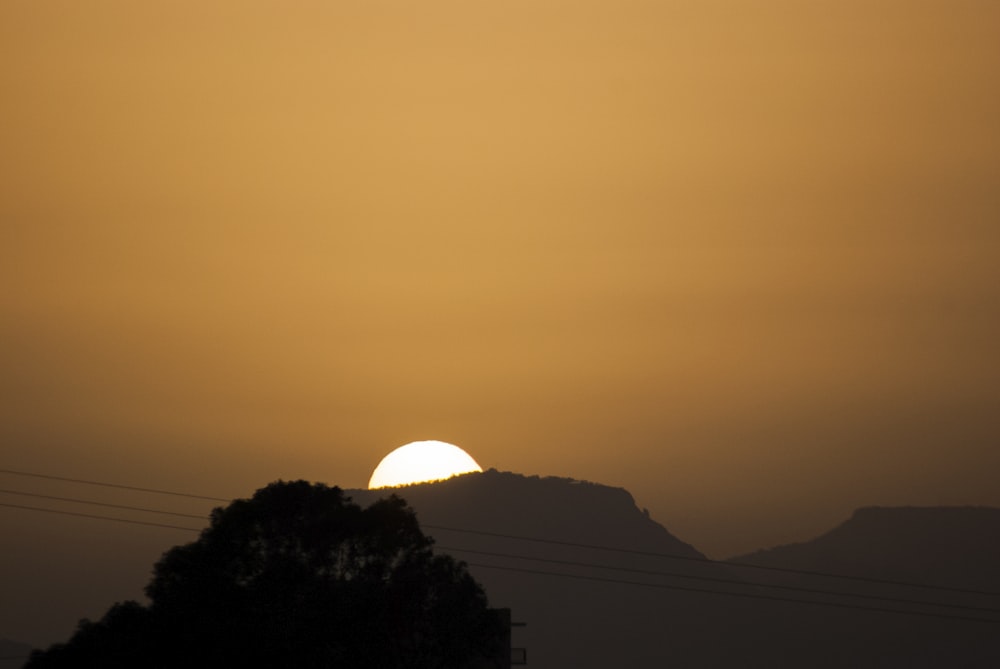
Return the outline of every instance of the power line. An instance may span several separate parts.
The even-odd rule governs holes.
[[[671,577],[736,585],[744,587],[759,587],[798,592],[856,598],[905,604],[911,604],[996,613],[1000,613],[998,609],[881,596],[840,592],[820,589],[742,581],[733,579],[640,569],[575,561],[544,558],[455,547],[439,546],[441,550],[453,552],[465,553],[556,564],[665,577]],[[157,513],[204,520],[204,516],[193,515],[126,505],[111,504],[73,498],[61,497],[0,489],[0,493],[5,493],[143,512]],[[33,510],[51,512],[119,522],[128,522],[179,529],[193,529],[137,521],[93,514],[81,514],[17,505],[4,505]]]
[[[1000,620],[966,616],[876,607],[861,606],[843,603],[796,599],[795,598],[736,592],[662,584],[656,584],[619,579],[563,573],[477,563],[466,563],[470,566],[482,568],[592,581],[680,591],[774,601],[816,605],[837,608],[928,617],[1000,624]]]
[[[0,469],[0,473],[54,480],[129,490],[143,492],[199,499],[214,501],[228,502],[233,501],[230,499],[215,497],[172,491],[124,485],[102,482],[49,475],[4,469]]]
[[[820,571],[760,565],[743,562],[732,562],[708,558],[622,548],[610,546],[548,539],[422,523],[423,528],[433,529],[539,543],[661,558],[712,564],[724,566],[836,579],[886,585],[921,588],[931,590],[990,596],[1000,596],[1000,592],[973,589],[842,574]],[[0,473],[85,484],[99,486],[214,501],[231,502],[230,499],[181,492],[124,485],[5,469],[0,469]]]
[[[633,581],[585,575],[474,563],[466,563],[470,566],[492,569],[610,583],[757,599],[881,612],[983,622],[1000,623],[993,619],[877,607],[869,607],[843,603],[806,600],[777,596]],[[855,594],[796,587],[764,584],[711,577],[701,577],[690,575],[570,561],[440,546],[444,550],[559,564],[662,576],[669,576],[740,585],[746,587],[759,587],[885,601],[902,604],[913,604],[994,613],[1000,613],[997,609]],[[48,513],[116,522],[197,532],[201,529],[93,514],[89,514],[0,502],[0,506]],[[142,511],[152,511],[123,505],[110,505],[69,498],[54,498],[69,501]],[[24,493],[32,496],[52,498],[54,497]],[[539,539],[546,543],[566,543]],[[465,530],[471,533],[484,533],[480,531]],[[463,531],[456,528],[446,528],[455,531]]]
[[[641,569],[574,561],[535,557],[444,546],[437,546],[442,550],[451,552],[466,553],[496,557],[526,560],[568,566],[601,569],[611,571],[625,572],[653,576],[671,577],[749,587],[769,588],[789,591],[873,600],[904,604],[924,605],[1000,614],[1000,609],[903,598],[898,598],[802,587],[761,583],[734,579]]]
[[[642,582],[583,575],[477,563],[466,563],[474,567],[565,578],[670,590],[782,602],[803,604],[886,613],[1000,624],[1000,620],[967,616],[877,607],[871,607],[842,603],[800,599],[759,594],[737,592],[673,585]],[[141,525],[198,532],[196,528],[169,525],[93,514],[87,514],[29,506],[0,503],[1,506],[64,515]],[[889,600],[901,603],[911,603],[907,600]],[[939,606],[951,607],[946,604],[932,604]]]
[[[201,515],[189,514],[127,505],[123,505],[71,498],[32,493],[4,489],[0,489],[0,493],[10,494],[75,503],[113,508],[174,516],[194,519],[205,520],[207,516]]]
[[[420,524],[425,528],[540,543],[653,557],[719,565],[729,567],[735,567],[830,578],[888,585],[912,587],[979,595],[1000,596],[1000,592],[962,588],[850,575],[819,571],[759,565],[742,562],[732,562],[704,557],[684,556],[675,554],[631,549],[523,536],[485,531],[426,524]]]
[[[0,506],[56,514],[88,518],[132,524],[183,530],[195,532],[200,532],[200,528],[195,528],[157,523],[107,516],[74,512],[22,505],[4,503],[0,503]]]

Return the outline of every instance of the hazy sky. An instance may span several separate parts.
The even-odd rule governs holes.
[[[486,468],[572,477],[625,487],[670,531],[714,557],[814,536],[865,504],[1000,504],[1000,3],[991,0],[689,0],[470,0],[274,2],[0,0],[0,462],[7,468],[225,495],[244,495],[280,476],[362,488],[382,455],[409,440],[443,439],[464,447]],[[0,508],[1,524],[29,513]]]

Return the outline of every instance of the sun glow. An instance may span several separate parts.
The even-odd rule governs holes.
[[[446,479],[459,474],[483,471],[474,459],[462,449],[452,444],[434,440],[412,442],[396,449],[384,457],[375,469],[368,484],[369,489],[389,487]]]

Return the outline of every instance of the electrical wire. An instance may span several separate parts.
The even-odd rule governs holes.
[[[203,520],[206,519],[206,515],[197,515],[126,505],[113,504],[94,501],[32,493],[12,490],[0,489],[0,493],[10,494],[23,496],[90,505],[151,513]]]
[[[569,566],[590,568],[654,576],[679,578],[736,585],[746,587],[753,587],[872,600],[915,605],[934,606],[992,613],[1000,613],[1000,609],[962,605],[856,593],[849,593],[813,588],[775,584],[767,584],[749,581],[662,571],[640,569],[576,561],[535,557],[517,554],[495,552],[448,546],[437,546],[442,550],[455,553],[463,553],[524,560]],[[111,504],[75,498],[69,498],[0,489],[0,493],[12,494],[127,510],[171,515],[202,520],[207,517],[203,516],[125,505]],[[100,518],[114,520],[110,516]],[[86,517],[98,517],[90,515]]]
[[[196,532],[201,532],[199,528],[186,527],[114,517],[50,509],[38,507],[5,503],[0,503],[0,506],[56,514],[104,520],[132,524],[174,529]]]
[[[444,551],[525,560],[545,563],[655,576],[680,578],[748,587],[753,587],[854,598],[905,604],[932,606],[993,613],[1000,613],[999,609],[882,596],[840,592],[820,589],[745,581],[734,579],[641,569],[576,561],[534,557],[519,554],[492,552],[466,548],[446,546],[437,546]],[[176,513],[127,505],[110,504],[74,498],[67,498],[0,489],[0,493],[7,493],[143,512],[159,513],[204,520],[205,516]],[[124,522],[141,522],[106,516],[100,516],[93,514],[70,514],[91,518]],[[13,505],[19,508],[42,511],[42,508]],[[52,513],[70,513],[48,509]],[[177,529],[183,529],[178,526],[166,526]]]
[[[200,499],[214,501],[231,502],[232,499],[221,498],[180,492],[124,485],[94,481],[27,472],[5,469],[0,469],[0,473],[8,474],[27,477],[31,477],[91,485],[122,489],[142,492]]]
[[[530,542],[661,558],[775,572],[877,584],[899,586],[986,596],[1000,596],[1000,592],[887,579],[848,575],[821,571],[759,565],[745,562],[737,562],[651,551],[646,551],[609,546],[557,540],[494,532],[421,523],[422,528]],[[223,498],[180,492],[131,486],[5,469],[0,469],[0,473],[123,489],[199,499],[228,502],[233,500]],[[131,507],[135,510],[142,510],[135,507]]]
[[[468,566],[482,568],[575,579],[615,584],[620,584],[716,595],[813,605],[837,608],[927,617],[1000,624],[1000,620],[967,616],[876,607],[870,607],[844,603],[809,600],[749,593],[743,593],[665,584],[658,584],[582,575],[476,563],[467,563]]]
[[[710,594],[792,603],[796,603],[879,612],[994,623],[1000,624],[1000,620],[958,615],[864,606],[853,604],[807,600],[754,593],[743,593],[694,587],[643,582],[567,573],[476,563],[466,563],[474,567],[609,583]],[[749,587],[774,588],[820,594],[882,600],[902,604],[915,604],[996,613],[1000,613],[996,609],[892,598],[887,598],[766,584],[652,571],[638,570],[629,568],[550,559],[457,548],[449,548],[441,546],[442,550],[471,553],[508,558],[532,560],[560,564],[664,576],[676,576],[701,580],[734,584]],[[0,502],[0,506],[26,510],[124,523],[197,532],[202,531],[197,528],[163,524],[116,517],[81,513]],[[115,505],[121,508],[144,511],[140,508],[122,505]]]
[[[479,530],[449,527],[422,523],[423,528],[433,529],[547,544],[661,558],[719,565],[727,567],[735,567],[830,578],[879,584],[910,587],[979,595],[1000,596],[1000,592],[946,586],[832,573],[828,572],[759,565],[750,563],[716,560],[706,557],[684,556],[676,554],[628,549],[608,546],[530,537]]]
[[[903,598],[861,594],[820,589],[745,581],[716,577],[641,569],[566,560],[562,560],[443,546],[437,546],[442,550],[449,552],[465,553],[495,557],[525,560],[567,566],[599,569],[653,576],[669,577],[735,585],[745,587],[765,588],[798,592],[890,602],[894,603],[941,607],[1000,614],[1000,609]]]

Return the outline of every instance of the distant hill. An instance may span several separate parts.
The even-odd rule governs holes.
[[[904,507],[892,508],[870,507],[857,510],[849,520],[825,534],[807,542],[785,545],[736,557],[732,561],[787,568],[829,571],[873,578],[911,581],[960,588],[1000,591],[1000,509],[981,507]]]
[[[950,619],[862,612],[840,620],[833,613],[825,631],[822,627],[802,630],[804,645],[822,643],[834,649],[843,658],[865,656],[873,666],[984,667],[1000,667],[1000,509],[976,507],[883,508],[860,508],[845,523],[810,541],[777,547],[731,558],[732,563],[751,564],[780,569],[854,576],[861,581],[789,572],[742,570],[747,577],[774,586],[823,589],[867,597],[825,596],[802,593],[803,597],[840,604],[907,610],[918,613],[954,616]],[[952,606],[907,603],[901,600],[947,604]],[[799,627],[799,621],[791,621],[790,628]]]
[[[32,649],[31,645],[16,642],[5,639],[0,639],[0,669],[20,669],[27,660],[27,656],[31,653]]]
[[[999,613],[900,604],[887,601],[801,592],[801,588],[844,591],[844,580],[747,569],[712,562],[649,517],[624,489],[561,478],[528,476],[491,470],[446,481],[379,491],[347,491],[362,505],[394,491],[413,505],[426,532],[436,538],[438,548],[468,562],[495,606],[511,606],[514,619],[528,624],[513,633],[513,645],[527,647],[529,665],[594,669],[611,666],[758,667],[1000,667],[1000,601],[993,601]],[[845,525],[811,542],[762,551],[738,560],[771,566],[940,583],[994,584],[1000,564],[996,550],[999,510],[862,509]],[[968,605],[967,596],[847,581],[849,592],[873,597],[930,599]],[[860,610],[859,606],[990,618],[996,624]],[[786,599],[809,600],[836,606],[794,603]],[[964,564],[964,576],[954,574]]]
[[[695,548],[671,535],[665,528],[638,509],[631,495],[624,489],[569,478],[529,476],[492,470],[460,476],[445,481],[378,490],[350,490],[346,493],[364,505],[389,493],[398,494],[416,508],[421,522],[498,533],[508,533],[551,540],[608,545],[636,550],[657,550],[695,559],[705,558]],[[426,531],[444,541],[446,534],[430,529]],[[450,540],[457,534],[451,533],[446,536]]]

